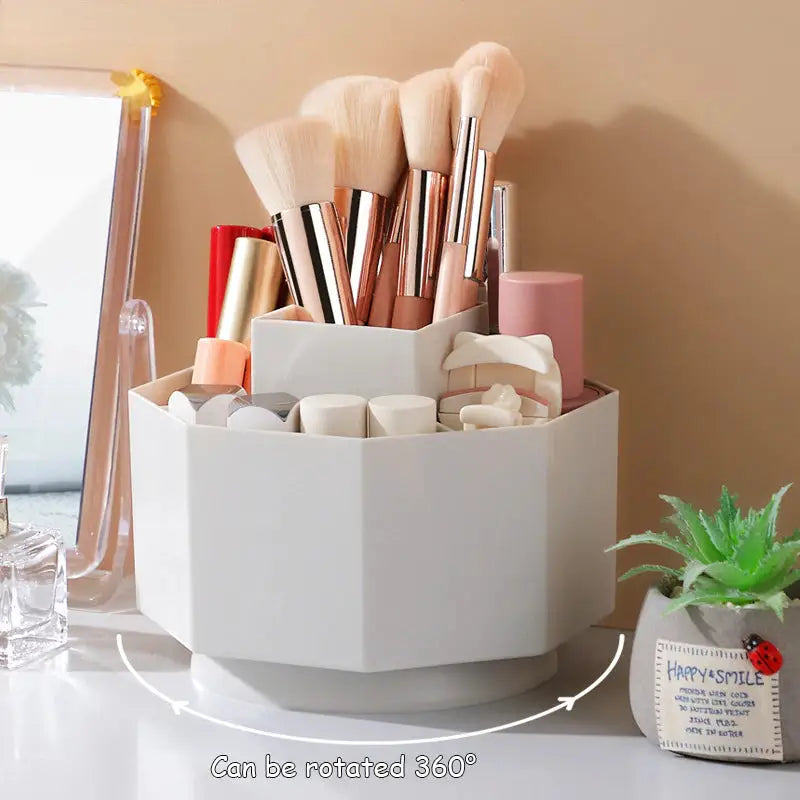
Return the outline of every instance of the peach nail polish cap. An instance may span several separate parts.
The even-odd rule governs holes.
[[[498,286],[498,325],[500,333],[520,337],[535,334],[547,334],[552,340],[555,358],[561,370],[564,398],[569,399],[581,396],[584,386],[583,345],[583,276],[577,273],[512,271],[499,275]]]
[[[247,346],[235,341],[212,338],[202,338],[198,340],[195,358],[192,381],[193,384],[209,384],[242,386],[247,362],[250,352]]]

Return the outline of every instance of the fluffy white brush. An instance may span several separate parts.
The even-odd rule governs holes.
[[[262,203],[273,218],[275,235],[287,280],[294,302],[305,308],[315,322],[356,324],[357,320],[338,216],[333,202],[335,158],[333,130],[326,120],[310,117],[285,119],[266,124],[243,135],[235,143],[235,150]]]
[[[459,107],[457,135],[453,164],[452,188],[447,218],[446,237],[448,241],[463,242],[470,223],[470,206],[474,199],[475,188],[473,171],[477,159],[484,112],[492,86],[492,76],[487,67],[477,66],[467,70],[458,87]]]
[[[446,206],[448,183],[453,155],[450,134],[450,109],[453,91],[451,70],[437,69],[414,76],[400,87],[400,110],[409,167],[406,184],[406,196],[401,235],[400,257],[396,296],[391,324],[393,328],[418,329],[431,323],[433,310],[433,301]]]
[[[359,189],[387,197],[391,196],[405,164],[405,156],[398,104],[398,83],[391,79],[367,76],[349,76],[330,80],[312,89],[301,102],[300,115],[322,117],[331,125],[336,139],[336,158],[335,183],[337,187]]]
[[[244,134],[235,141],[235,149],[241,163],[264,206],[271,215],[293,208],[314,203],[333,202],[335,163],[334,135],[330,124],[324,119],[307,117],[283,119],[263,125]]]
[[[525,86],[523,70],[508,48],[493,42],[481,42],[471,47],[460,56],[453,67],[453,72],[457,86],[461,83],[469,70],[477,66],[486,67],[491,74],[491,90],[488,96],[481,120],[480,149],[496,153],[505,136],[524,95]],[[454,114],[452,121],[454,139],[457,134],[458,121]]]
[[[494,90],[494,80],[490,69],[481,65],[476,65],[465,71],[456,87],[456,98],[458,99],[456,121],[456,136],[458,132],[458,122],[464,117],[478,118],[480,122],[479,146],[482,139],[487,106]]]
[[[450,132],[450,116],[453,91],[453,77],[450,68],[432,70],[415,76],[400,86],[399,101],[402,126],[409,167],[449,174],[451,169],[452,147]]]

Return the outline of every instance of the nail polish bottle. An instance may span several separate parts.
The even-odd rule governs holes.
[[[65,644],[67,640],[67,593],[65,549],[60,533],[30,525],[10,523],[9,506],[5,491],[7,452],[7,437],[0,434],[0,668],[13,669],[41,657]]]

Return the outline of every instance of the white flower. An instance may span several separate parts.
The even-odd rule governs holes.
[[[516,412],[520,410],[521,406],[521,399],[512,385],[506,385],[495,383],[482,395],[482,404],[494,406],[507,409]]]
[[[41,368],[39,345],[35,335],[35,320],[27,310],[43,304],[37,302],[37,286],[29,274],[0,259],[0,407],[9,412],[15,410],[10,388],[26,385]]]

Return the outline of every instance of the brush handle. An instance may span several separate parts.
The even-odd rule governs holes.
[[[439,267],[433,314],[433,322],[439,321],[460,312],[463,308],[464,300],[463,296],[464,273],[467,256],[467,245],[449,241],[444,243]]]
[[[391,327],[395,329],[417,330],[430,324],[433,316],[433,299],[400,295],[395,300]]]
[[[371,310],[368,324],[373,327],[391,327],[393,308],[398,285],[399,265],[401,250],[401,237],[405,211],[407,188],[407,173],[405,173],[395,193],[394,204],[390,218],[390,223],[379,264]]]
[[[374,295],[369,318],[368,326],[388,328],[392,326],[392,318],[398,281],[400,254],[400,242],[387,241],[384,245],[380,268],[376,281]]]
[[[479,304],[479,291],[481,284],[469,278],[462,279],[461,288],[461,305],[460,310],[465,311]]]
[[[489,325],[489,334],[495,334],[499,333],[498,324],[499,276],[500,274],[500,251],[498,239],[491,237],[487,246],[486,264],[487,276],[486,282]]]

